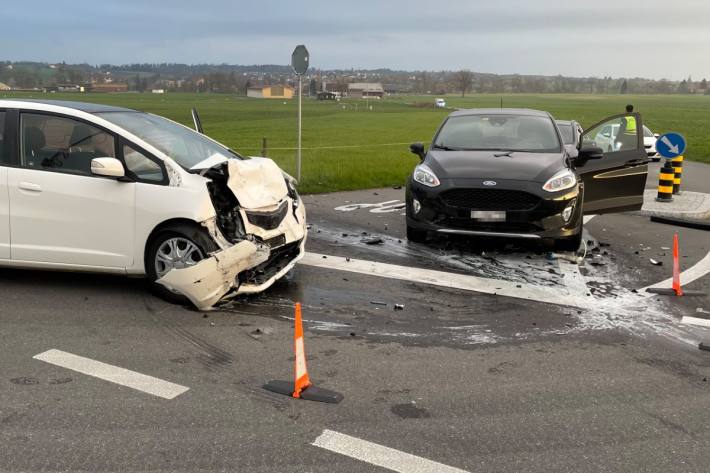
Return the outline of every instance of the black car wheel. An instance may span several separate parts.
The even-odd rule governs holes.
[[[189,302],[186,297],[170,290],[155,281],[159,279],[172,269],[179,269],[192,266],[202,260],[211,252],[215,251],[219,248],[200,227],[184,224],[179,224],[166,227],[161,230],[151,239],[146,250],[145,267],[151,290],[160,297],[170,302],[183,304]]]
[[[407,239],[410,241],[417,243],[425,243],[427,236],[427,231],[418,230],[407,225],[406,231]]]

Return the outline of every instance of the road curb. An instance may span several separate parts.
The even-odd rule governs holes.
[[[680,194],[674,195],[672,202],[657,202],[655,199],[656,191],[652,189],[646,189],[644,195],[644,203],[641,210],[633,213],[639,215],[653,217],[666,217],[699,220],[705,220],[710,219],[710,194],[688,191],[684,191]]]

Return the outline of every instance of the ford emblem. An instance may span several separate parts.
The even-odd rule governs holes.
[[[497,185],[497,182],[495,181],[489,180],[485,180],[487,181],[483,181],[483,185],[488,186],[493,186]]]

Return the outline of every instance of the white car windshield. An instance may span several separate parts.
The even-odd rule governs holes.
[[[143,112],[105,112],[97,114],[106,120],[119,126],[142,139],[167,155],[186,169],[199,169],[206,168],[230,158],[239,157],[227,148],[188,128],[161,117]]]
[[[490,114],[468,115],[455,116],[448,118],[437,135],[433,145],[433,149],[456,150],[498,150],[532,152],[559,152],[561,148],[559,138],[552,120],[546,117],[526,115]]]

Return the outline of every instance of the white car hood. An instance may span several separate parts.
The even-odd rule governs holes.
[[[287,195],[288,191],[282,170],[270,159],[258,157],[242,160],[230,158],[227,162],[228,179],[227,184],[243,208],[255,209],[273,206],[282,201]]]

